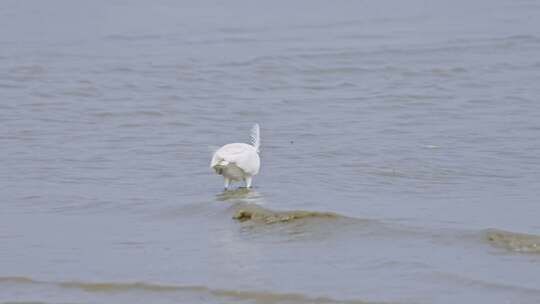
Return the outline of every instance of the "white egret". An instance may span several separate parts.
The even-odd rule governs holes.
[[[231,182],[244,180],[246,188],[251,188],[252,180],[253,176],[258,174],[260,166],[259,147],[260,149],[260,129],[258,124],[255,124],[251,130],[251,144],[241,143],[233,143],[224,145],[215,152],[212,158],[210,166],[218,175],[222,175],[224,178],[224,186],[227,191]]]

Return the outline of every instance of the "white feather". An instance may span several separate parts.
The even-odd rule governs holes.
[[[254,146],[258,154],[260,151],[260,128],[258,124],[256,124],[252,127],[251,132],[251,142],[252,146]]]
[[[233,143],[225,145],[218,149],[213,155],[210,166],[218,174],[224,176],[224,180],[225,188],[228,188],[230,181],[245,181],[247,188],[251,187],[251,181],[253,176],[259,173],[260,165],[260,160],[258,152],[260,145],[260,134],[259,125],[255,124],[251,131],[251,144],[239,143]]]

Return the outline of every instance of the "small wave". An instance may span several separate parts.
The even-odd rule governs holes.
[[[237,207],[232,218],[241,221],[247,221],[262,222],[266,224],[270,224],[284,222],[290,222],[295,220],[304,219],[315,218],[334,219],[343,218],[345,217],[331,212],[323,212],[299,210],[287,211],[276,211],[264,208],[255,204],[244,204]]]
[[[233,209],[233,214],[232,218],[241,222],[250,221],[257,223],[271,224],[289,222],[302,219],[313,219],[317,218],[322,219],[344,219],[348,217],[331,212],[327,212],[300,210],[280,211],[273,210],[262,207],[261,204],[264,204],[264,199],[262,195],[256,191],[244,188],[240,188],[232,191],[226,191],[216,196],[217,200],[234,202]]]
[[[359,218],[348,216],[333,212],[310,210],[275,210],[263,207],[266,203],[263,195],[251,189],[241,188],[236,190],[226,191],[216,196],[218,201],[226,201],[230,204],[226,211],[233,219],[243,223],[245,222],[251,224],[242,228],[250,228],[244,231],[252,231],[270,233],[276,232],[275,228],[281,236],[284,236],[287,241],[300,238],[318,239],[339,234],[346,235],[350,233],[357,235],[361,233],[371,234],[376,233],[383,235],[401,233],[410,233],[408,230],[394,227],[374,219]],[[291,240],[291,235],[295,235]],[[282,233],[285,231],[289,233]]]
[[[30,278],[24,277],[0,277],[0,283],[12,283],[27,284],[36,283],[36,284],[40,282],[38,282]]]
[[[0,83],[0,89],[16,89],[25,87],[23,85],[19,85],[4,83]]]
[[[160,111],[146,110],[137,110],[139,111],[119,112],[109,112],[111,111],[100,112],[94,113],[93,116],[101,118],[118,117],[139,117],[137,116],[146,117],[160,117],[165,115],[161,112]]]
[[[125,34],[127,35],[121,34],[112,34],[114,35],[109,35],[105,36],[105,39],[115,41],[137,41],[154,40],[158,40],[162,38],[164,38],[160,35],[155,35],[151,34],[143,35],[131,35]]]
[[[9,79],[14,80],[18,82],[23,82],[37,80],[42,78],[46,76],[47,72],[47,68],[43,66],[39,65],[21,65],[12,68],[8,70]]]
[[[95,87],[89,86],[87,87],[82,87],[70,89],[59,92],[61,94],[65,96],[82,97],[96,97],[102,95],[101,90]]]
[[[43,66],[39,65],[20,65],[22,66],[17,66],[13,68],[12,68],[8,71],[11,75],[11,73],[16,74],[26,75],[30,76],[31,75],[42,74],[46,73],[47,69]]]
[[[221,299],[226,299],[230,301],[252,301],[256,303],[266,303],[270,304],[285,303],[326,303],[330,304],[337,303],[351,304],[374,303],[360,300],[341,300],[328,297],[313,297],[308,295],[297,293],[280,293],[264,291],[248,291],[228,289],[212,288],[200,285],[167,285],[139,282],[128,283],[112,282],[92,282],[70,281],[57,282],[51,281],[40,281],[24,277],[0,277],[0,287],[3,283],[25,285],[25,286],[34,285],[42,285],[67,289],[75,289],[89,293],[112,294],[138,292],[156,293],[160,294],[165,293],[186,292],[212,296]]]
[[[521,233],[512,232],[501,230],[493,229],[489,229],[485,231],[485,236],[488,242],[493,245],[497,247],[503,248],[511,251],[521,253],[525,253],[540,254],[540,236],[536,235]]]
[[[47,302],[35,301],[10,301],[6,302],[2,302],[2,304],[48,304]],[[57,302],[56,304],[58,304]]]
[[[529,294],[533,296],[537,296],[540,295],[540,289],[519,286],[498,282],[494,279],[495,280],[487,280],[483,279],[475,278],[454,273],[446,272],[435,272],[432,279],[437,280],[444,280],[448,282],[456,283],[481,288],[492,290],[501,290],[512,291],[517,292],[521,294]]]
[[[283,211],[278,211],[265,208],[261,206],[264,202],[264,197],[256,191],[244,188],[240,188],[232,191],[226,191],[218,195],[216,200],[233,202],[232,208],[233,210],[233,219],[243,222],[246,221],[251,221],[259,223],[271,224],[276,223],[290,222],[296,220],[313,218],[328,219],[342,219],[349,218],[332,212],[325,212],[301,210]]]

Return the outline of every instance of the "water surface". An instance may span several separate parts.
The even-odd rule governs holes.
[[[308,1],[194,1],[4,1],[0,3],[0,270],[0,302],[97,303],[540,303],[540,258],[538,254],[540,178],[540,23],[540,4],[535,1]],[[243,189],[222,193],[222,180],[209,170],[210,146],[247,141],[252,123],[262,125],[262,167],[251,191]]]

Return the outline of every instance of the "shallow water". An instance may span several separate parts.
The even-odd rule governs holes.
[[[23,1],[0,1],[0,221],[0,303],[180,303],[540,303],[540,258],[538,254],[540,178],[540,23],[540,4],[535,1],[340,1],[254,2],[196,1]],[[222,193],[222,180],[208,169],[211,153],[209,147],[248,140],[252,123],[261,123],[263,165],[251,191],[241,189]]]

